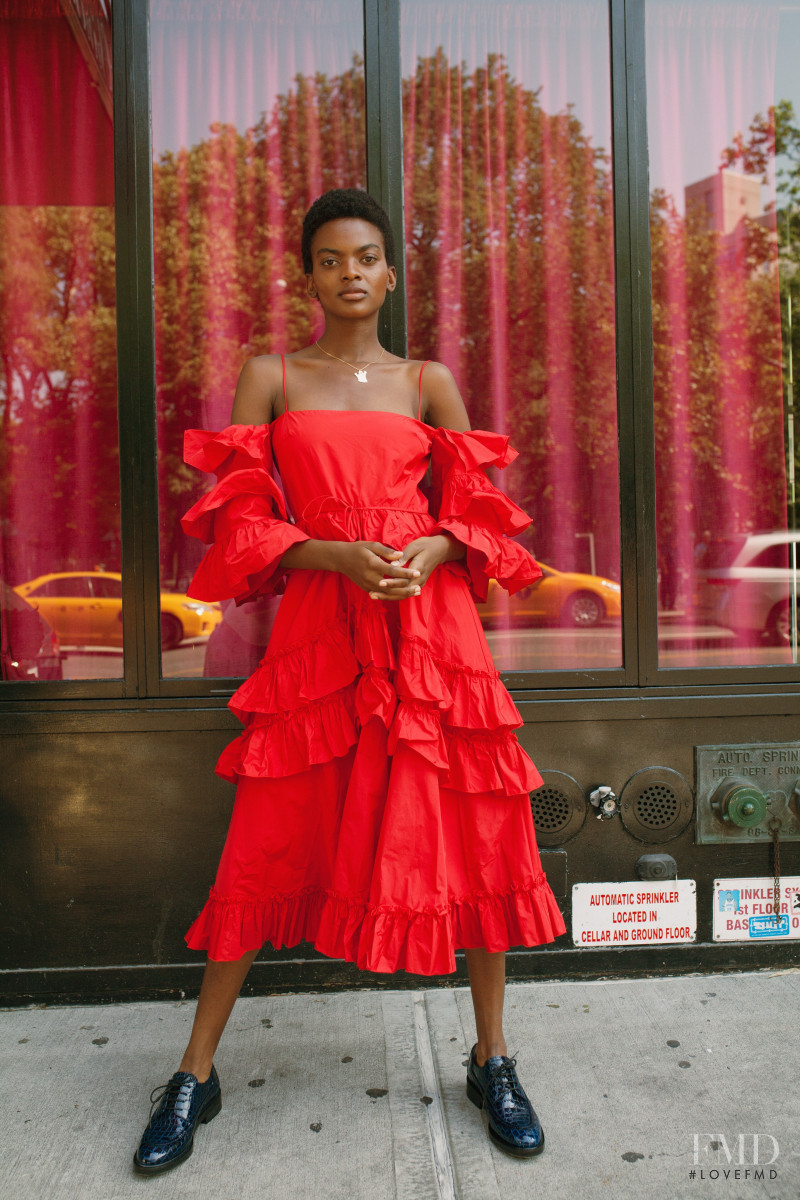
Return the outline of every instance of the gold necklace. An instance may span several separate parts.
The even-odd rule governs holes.
[[[381,354],[377,359],[367,363],[362,368],[358,368],[353,364],[325,350],[317,340],[315,344],[323,353],[332,358],[342,362],[352,368],[357,380],[362,383],[367,383],[368,381],[366,372],[369,366],[374,365],[379,362],[385,353],[385,348],[382,348]]]

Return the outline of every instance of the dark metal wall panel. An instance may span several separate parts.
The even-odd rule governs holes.
[[[2,958],[4,967],[54,967],[185,961],[188,953],[181,937],[203,902],[212,883],[231,808],[234,789],[213,774],[215,759],[231,736],[229,732],[168,732],[160,733],[81,733],[3,738],[3,773],[0,796],[6,834],[4,841]]]
[[[19,734],[2,738],[3,771],[0,794],[5,834],[2,853],[2,964],[0,992],[6,1001],[107,999],[191,992],[198,986],[202,956],[187,951],[183,935],[206,899],[224,840],[234,789],[213,774],[215,760],[235,730],[218,728]],[[631,837],[617,818],[600,823],[590,812],[580,832],[557,853],[542,855],[569,926],[571,887],[578,882],[636,879],[635,862],[642,853],[661,848],[677,860],[679,877],[698,880],[698,944],[609,950],[574,949],[569,934],[550,946],[509,955],[509,974],[516,978],[741,968],[800,962],[800,943],[719,946],[710,944],[712,880],[719,875],[770,875],[769,846],[695,846],[692,823],[676,840],[655,847]],[[793,740],[797,731],[794,717],[744,715],[726,718],[695,716],[653,719],[549,721],[526,725],[518,735],[539,766],[570,773],[584,789],[607,782],[618,793],[636,770],[653,765],[672,767],[693,782],[693,746],[720,742]],[[375,976],[327,959],[304,945],[277,952],[266,946],[248,985],[254,989],[353,986],[406,986],[415,981],[407,975]],[[781,850],[783,874],[800,874],[800,843],[785,843]]]

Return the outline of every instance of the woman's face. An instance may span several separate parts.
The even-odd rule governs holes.
[[[325,311],[342,316],[365,317],[380,309],[388,292],[396,287],[396,269],[387,265],[382,232],[369,222],[356,218],[340,218],[321,225],[313,237],[311,246],[313,269],[306,277],[309,295],[317,297]]]

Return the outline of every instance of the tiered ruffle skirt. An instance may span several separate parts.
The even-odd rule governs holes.
[[[469,558],[437,566],[418,598],[398,603],[375,601],[338,572],[290,570],[268,650],[260,666],[229,701],[245,730],[223,752],[216,771],[238,785],[229,830],[210,899],[187,934],[187,943],[215,960],[234,960],[268,942],[277,948],[307,941],[322,953],[376,972],[450,973],[455,970],[455,949],[479,947],[492,951],[549,943],[566,931],[563,918],[542,870],[528,795],[542,780],[514,733],[523,722],[491,659],[473,599],[485,586],[480,576],[514,563],[512,590],[539,574],[534,560],[502,531],[475,519],[476,506],[492,502],[491,485],[481,469],[479,485],[449,519],[472,531]],[[267,517],[252,508],[254,492],[232,486],[230,475],[221,480],[223,519],[191,594],[218,599],[220,590],[243,597],[276,580],[277,563],[292,538],[338,536],[331,513],[324,514],[329,526],[299,529],[273,509]],[[387,537],[386,510],[363,510],[361,535],[399,545],[449,524],[426,513],[407,514],[408,529]],[[262,521],[261,534],[251,539],[229,510],[232,496],[249,521]],[[212,492],[185,519],[190,531],[214,509]],[[271,486],[253,471],[244,485],[269,495]],[[263,520],[274,521],[276,537],[265,536]],[[452,480],[450,487],[465,495],[463,478]],[[237,451],[245,435],[234,426]],[[458,476],[470,475],[459,460]]]

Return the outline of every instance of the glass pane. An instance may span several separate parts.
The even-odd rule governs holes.
[[[183,433],[189,427],[220,429],[228,424],[238,374],[244,361],[256,354],[293,351],[321,334],[316,307],[306,298],[299,251],[302,217],[311,200],[330,187],[366,186],[362,0],[194,0],[190,3],[151,0],[152,111],[154,152],[155,283],[162,610],[162,669],[165,676],[244,676],[253,672],[264,652],[279,599],[271,597],[237,607],[231,602],[209,605],[188,599],[184,592],[202,556],[203,545],[181,534],[179,519],[208,484],[183,463]]]
[[[122,594],[122,580],[108,575],[98,576],[91,577],[92,594],[96,597],[107,599],[121,600]]]
[[[800,7],[770,2],[647,0],[647,70],[654,326],[660,663],[665,667],[797,663],[797,534],[794,363],[800,348],[797,329],[800,250]]]
[[[122,623],[108,620],[91,599],[90,575],[119,574],[121,557],[119,513],[110,4],[104,0],[67,4],[52,0],[1,0],[0,5],[0,87],[5,136],[0,163],[0,637],[0,675],[7,680],[118,678],[122,675]]]
[[[532,517],[532,526],[519,539],[546,566],[541,582],[511,597],[496,585],[480,610],[498,669],[580,669],[621,665],[619,536],[608,6],[605,0],[519,0],[513,4],[491,0],[404,0],[401,7],[410,356],[443,360],[454,373],[474,426],[508,434],[520,457],[494,480]]]

